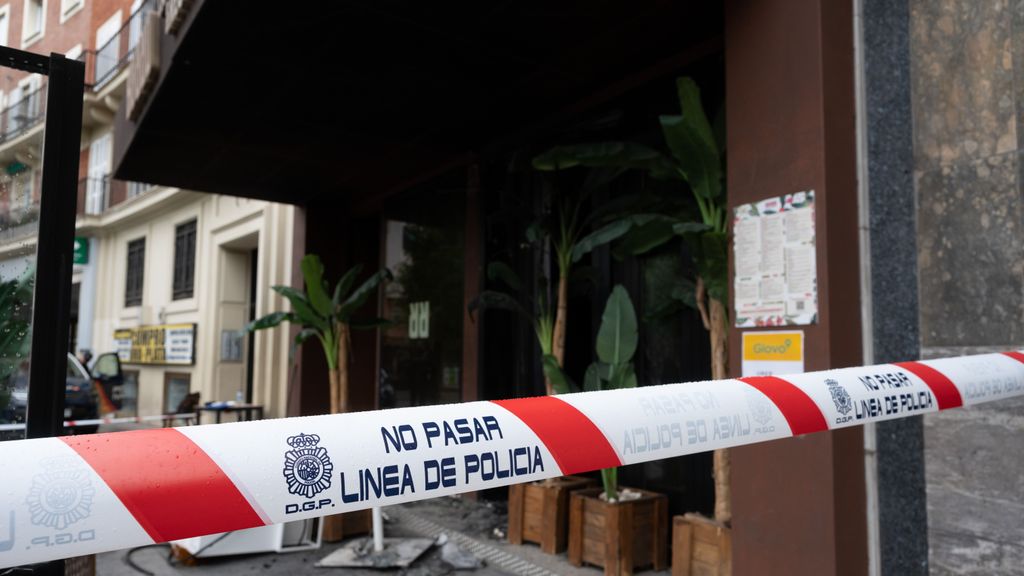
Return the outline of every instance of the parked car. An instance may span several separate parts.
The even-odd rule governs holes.
[[[92,372],[81,364],[77,358],[70,354],[67,355],[64,410],[64,420],[86,420],[99,418],[101,413],[101,405],[106,404],[105,409],[112,410],[118,407],[108,400],[117,394],[111,393],[121,385],[123,379],[120,364],[115,353],[101,355],[94,363]],[[26,373],[19,373],[11,378],[9,385],[10,397],[6,407],[0,407],[0,421],[7,423],[25,423],[28,397],[28,381]],[[87,434],[96,432],[99,425],[87,425],[64,428],[63,434]],[[24,437],[20,432],[16,437]]]

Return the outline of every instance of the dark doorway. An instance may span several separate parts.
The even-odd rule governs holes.
[[[379,407],[384,408],[458,402],[462,396],[463,374],[463,337],[464,231],[465,187],[447,187],[443,180],[391,200],[383,212],[382,251],[383,265],[392,271],[394,278],[384,290],[382,305],[383,317],[394,321],[395,325],[380,331]]]

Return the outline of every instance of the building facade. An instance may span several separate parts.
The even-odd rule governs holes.
[[[254,317],[282,306],[268,286],[291,282],[293,207],[263,201],[201,195],[181,189],[113,178],[113,121],[125,99],[129,67],[140,51],[144,19],[160,8],[156,0],[14,0],[0,6],[0,44],[42,53],[57,52],[85,62],[86,71],[79,180],[69,353],[88,350],[93,354],[118,351],[126,381],[112,399],[118,415],[131,416],[174,412],[185,395],[198,391],[201,400],[244,400],[263,405],[266,415],[284,415],[289,371],[287,332],[254,341],[243,328]],[[13,279],[33,268],[38,219],[40,163],[47,86],[45,77],[6,69],[0,85],[0,217],[0,279]],[[177,334],[174,352],[169,334]]]
[[[251,286],[279,283],[300,286],[296,253],[319,252],[332,279],[356,264],[391,267],[397,276],[366,316],[386,315],[398,325],[354,334],[350,405],[357,409],[530,395],[543,390],[537,350],[528,326],[501,310],[472,315],[472,297],[499,284],[485,272],[496,261],[511,265],[532,287],[551,272],[551,253],[528,245],[523,230],[550,211],[554,187],[580,182],[542,179],[528,160],[553,144],[617,138],[658,144],[657,116],[675,112],[674,78],[695,77],[709,106],[725,101],[729,208],[805,190],[815,190],[817,317],[804,331],[807,371],[1021,346],[1021,277],[1020,137],[1021,3],[1001,0],[731,0],[721,3],[611,2],[579,9],[525,2],[480,9],[437,9],[404,2],[374,9],[336,2],[317,14],[250,11],[242,17],[233,3],[200,0],[167,3],[139,29],[147,59],[131,73],[123,101],[87,96],[90,150],[82,152],[85,179],[115,110],[112,169],[123,178],[161,184],[122,203],[112,185],[108,209],[101,188],[83,187],[83,207],[102,206],[78,225],[97,245],[95,292],[90,345],[117,347],[139,329],[194,325],[195,367],[137,367],[137,407],[168,409],[168,391],[197,390],[210,399],[229,399],[253,378],[253,396],[292,416],[323,412],[327,404],[324,358],[312,343],[297,353],[296,379],[285,376],[286,332],[261,332],[249,357],[272,363],[264,381],[238,365],[238,327],[254,305],[257,316],[282,305]],[[847,574],[1012,573],[1020,567],[1018,510],[1022,505],[1019,466],[1020,405],[1008,404],[808,436],[733,450],[733,557],[736,573]],[[619,259],[607,248],[589,258],[590,289],[569,295],[567,371],[579,373],[588,362],[603,300],[613,284],[623,284],[643,309],[692,272],[679,264],[686,248],[678,244],[661,253]],[[696,314],[683,310],[666,323],[644,325],[637,371],[645,385],[707,377],[707,344]],[[700,455],[623,470],[631,484],[668,491],[674,510],[709,511],[709,457]],[[23,123],[30,100],[12,112],[8,205],[29,213],[33,152]],[[267,39],[316,40],[322,60],[275,51],[227,62],[217,57]],[[28,39],[42,47],[58,24],[21,2],[10,9],[31,15]],[[596,205],[659,185],[631,175],[593,199]],[[197,250],[192,280],[209,285],[207,296],[189,296],[178,248],[191,245]],[[259,84],[268,69],[317,82],[318,90],[296,90],[295,83]],[[731,375],[741,375],[740,340],[757,327],[731,326]],[[6,88],[23,101],[33,82],[22,78]],[[290,110],[288,121],[266,122],[273,110]],[[296,210],[265,205],[266,200],[290,202]],[[10,212],[16,229],[32,219]],[[250,198],[235,202],[208,192]]]

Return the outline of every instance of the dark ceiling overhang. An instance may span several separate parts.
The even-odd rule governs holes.
[[[672,65],[681,55],[720,51],[722,16],[720,3],[643,0],[599,2],[409,2],[377,0],[283,4],[224,0],[198,0],[178,36],[163,37],[160,79],[137,124],[126,120],[123,107],[116,122],[115,163],[118,178],[217,193],[301,204],[320,194],[370,195],[390,191],[448,163],[455,162],[587,105],[594,95],[627,88],[631,78]]]

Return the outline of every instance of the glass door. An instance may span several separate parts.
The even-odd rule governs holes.
[[[461,398],[462,374],[462,329],[464,314],[464,268],[463,263],[465,194],[461,191],[424,190],[396,202],[385,213],[383,247],[384,265],[392,271],[395,279],[385,288],[382,305],[383,317],[394,320],[397,324],[381,331],[380,351],[379,399],[381,408],[458,402]]]

